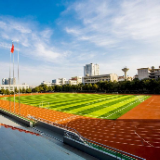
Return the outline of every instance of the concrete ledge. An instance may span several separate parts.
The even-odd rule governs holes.
[[[45,123],[39,121],[35,124],[38,126],[40,126],[50,130],[61,135],[62,136],[64,136],[64,132],[65,130],[64,129],[57,126],[55,126]]]
[[[12,118],[16,121],[28,127],[33,127],[33,122],[28,121],[11,113],[8,112],[0,108],[0,113],[4,114],[10,117],[11,118]]]
[[[64,143],[76,148],[92,156],[102,160],[115,160],[118,158],[114,157],[113,157],[104,152],[98,150],[91,147],[87,146],[82,143],[78,142],[66,137],[64,137],[63,140]]]

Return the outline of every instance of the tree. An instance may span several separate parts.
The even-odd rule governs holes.
[[[42,92],[44,91],[44,88],[41,86],[39,86],[39,91]]]
[[[96,84],[93,85],[93,90],[97,90],[96,91],[98,90],[98,85]]]
[[[50,85],[48,88],[48,91],[53,91],[52,87]]]
[[[45,85],[44,84],[43,89],[45,92],[48,91],[48,87],[49,86]]]
[[[5,92],[7,92],[5,94],[9,95],[10,93],[10,92],[7,88]]]
[[[22,93],[22,89],[21,88],[19,89],[20,93]]]
[[[33,87],[32,92],[40,92],[39,86],[38,86],[34,88]]]
[[[27,90],[26,88],[26,93],[31,93],[32,91],[29,87]]]
[[[6,92],[4,89],[3,89],[1,89],[1,93],[2,95],[7,93]]]
[[[16,86],[14,90],[15,94],[18,93],[18,90]]]
[[[55,86],[51,86],[53,92],[55,90]]]
[[[26,93],[26,89],[24,87],[22,90],[22,93]]]
[[[90,84],[92,83],[88,84],[88,90],[92,90],[92,84]]]

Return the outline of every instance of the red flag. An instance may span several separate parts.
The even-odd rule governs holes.
[[[15,52],[14,51],[14,45],[12,43],[11,53]]]

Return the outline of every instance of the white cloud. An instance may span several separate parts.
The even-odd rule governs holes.
[[[159,17],[160,13],[160,1],[156,0],[137,0],[133,1],[123,0],[119,2],[115,3],[108,0],[103,0],[99,1],[95,0],[89,0],[85,1],[79,1],[75,3],[71,6],[70,5],[68,11],[75,11],[75,15],[83,23],[76,26],[75,25],[71,25],[67,27],[66,32],[75,36],[78,40],[87,41],[93,43],[98,46],[105,47],[111,47],[117,45],[121,42],[127,41],[128,40],[139,41],[143,43],[147,43],[151,44],[155,42],[160,41],[160,21]]]
[[[6,48],[6,43],[10,43],[11,43],[13,39],[14,41],[19,40],[20,46],[20,53],[25,55],[28,56],[32,56],[32,58],[37,58],[37,56],[39,60],[54,61],[56,61],[57,58],[61,56],[63,56],[63,52],[61,53],[59,53],[58,49],[57,49],[51,45],[51,37],[53,33],[53,30],[49,28],[46,28],[40,31],[36,25],[34,25],[34,22],[22,22],[12,18],[0,17],[0,32],[1,36],[0,41],[0,47],[2,48]],[[15,43],[15,49],[18,47],[16,41]],[[7,44],[7,48],[8,48],[8,44]]]
[[[137,73],[137,68],[146,67],[151,67],[153,64],[156,68],[159,66],[160,52],[159,54],[160,46],[160,21],[159,17],[160,13],[160,0],[136,0],[132,1],[124,0],[119,1],[103,0],[78,0],[73,2],[75,3],[70,2],[69,5],[56,22],[55,28],[45,25],[45,27],[41,26],[39,22],[24,21],[24,19],[16,19],[13,17],[0,17],[0,46],[1,50],[0,55],[0,66],[5,69],[0,73],[1,78],[7,77],[8,71],[8,66],[1,61],[7,61],[8,52],[10,49],[12,40],[19,39],[20,44],[21,64],[20,66],[21,70],[21,76],[22,82],[26,82],[30,84],[39,84],[42,80],[50,81],[55,78],[64,77],[69,78],[76,75],[83,76],[83,65],[90,63],[96,63],[100,65],[100,73],[116,73],[121,76],[124,73],[120,70],[125,66],[130,68],[128,73],[131,77]],[[15,51],[17,47],[17,43],[15,43]]]

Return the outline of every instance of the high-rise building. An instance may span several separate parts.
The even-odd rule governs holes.
[[[90,63],[92,64],[86,64],[84,67],[84,76],[92,76],[99,75],[99,65],[97,64]]]
[[[16,78],[3,78],[2,81],[2,85],[10,85],[8,84],[12,85],[15,85],[16,83]]]
[[[5,85],[5,78],[3,78],[2,81],[2,85]]]

